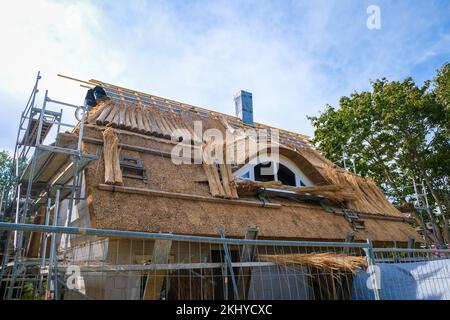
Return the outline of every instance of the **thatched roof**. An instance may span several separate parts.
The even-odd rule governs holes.
[[[223,227],[230,236],[242,236],[247,226],[259,226],[261,237],[274,238],[342,240],[350,232],[354,232],[359,240],[371,239],[381,241],[406,241],[409,236],[420,237],[403,219],[403,214],[388,202],[379,188],[372,182],[342,170],[323,157],[311,144],[309,137],[285,131],[280,131],[280,152],[297,164],[313,183],[319,186],[342,185],[356,195],[339,205],[332,205],[333,213],[326,212],[319,204],[307,202],[303,203],[280,199],[272,199],[273,206],[264,207],[256,197],[239,195],[239,199],[213,199],[208,183],[208,178],[202,165],[174,165],[168,156],[174,144],[184,139],[183,132],[192,134],[193,121],[202,120],[203,130],[214,128],[224,132],[227,128],[244,128],[242,122],[237,117],[225,116],[212,112],[206,115],[195,110],[167,110],[157,105],[125,105],[113,99],[100,103],[90,111],[85,129],[84,152],[100,154],[103,142],[102,130],[111,126],[118,137],[120,153],[140,158],[148,175],[148,183],[124,177],[123,186],[110,189],[101,186],[105,181],[105,170],[102,158],[88,167],[86,176],[91,202],[91,218],[93,226],[105,228],[192,234],[215,235]],[[355,231],[350,223],[343,216],[343,208],[352,209],[359,212],[365,221],[366,229]],[[255,124],[261,128],[271,128],[260,124]]]

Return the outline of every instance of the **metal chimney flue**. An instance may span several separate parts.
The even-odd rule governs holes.
[[[242,119],[243,123],[249,125],[253,125],[253,112],[252,93],[241,90],[236,94],[234,98],[236,111],[236,116]]]

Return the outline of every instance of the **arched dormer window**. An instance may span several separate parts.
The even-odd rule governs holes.
[[[260,157],[260,163],[248,163],[239,169],[234,173],[236,177],[259,181],[279,181],[286,185],[298,187],[312,185],[312,183],[295,164],[293,161],[284,156],[281,155],[277,158],[270,156]]]

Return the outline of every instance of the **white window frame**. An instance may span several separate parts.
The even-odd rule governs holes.
[[[270,161],[273,162],[277,162],[285,166],[295,174],[295,181],[296,187],[302,187],[301,182],[306,186],[310,186],[314,184],[308,179],[306,175],[301,171],[293,161],[286,157],[282,155],[278,155],[278,157],[263,155],[265,156],[259,156],[259,163],[248,163],[236,171],[234,174],[235,177],[242,178],[248,173],[249,177],[245,179],[255,180],[254,171],[255,166],[261,163],[265,163]],[[274,173],[275,180],[278,181],[277,173]]]

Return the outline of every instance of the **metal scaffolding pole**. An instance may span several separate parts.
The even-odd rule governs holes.
[[[381,288],[379,287],[380,283],[379,273],[375,261],[375,257],[374,255],[372,242],[368,239],[367,240],[367,248],[362,249],[365,251],[366,255],[366,259],[368,267],[369,279],[370,282],[372,287],[370,288],[372,289],[374,294],[375,300],[380,300],[382,299],[381,294]]]
[[[57,233],[52,233],[51,247],[47,279],[47,290],[50,294],[53,290],[53,298],[56,299],[58,298],[58,287],[57,276],[58,278],[57,267],[58,261],[57,257],[56,238]],[[60,188],[57,188],[56,191],[55,202],[55,206],[53,216],[53,227],[57,226],[58,215],[60,202]]]
[[[72,156],[73,166],[73,177],[71,189],[71,195],[68,207],[68,213],[66,222],[66,226],[70,225],[72,219],[74,203],[75,203],[76,194],[79,182],[79,177],[78,166],[80,158],[79,156]],[[80,154],[81,150],[82,139],[86,109],[82,106],[82,117],[80,123],[80,128],[77,145],[77,150]],[[65,241],[63,255],[63,260],[65,260],[67,250],[68,246],[69,238],[68,234],[65,238]]]
[[[73,157],[73,177],[71,189],[71,195],[69,201],[65,226],[69,226],[72,218],[73,210],[75,199],[76,187],[78,183],[78,161],[79,161],[78,157]],[[67,235],[66,235],[64,243],[63,259],[64,261],[66,257],[66,253],[68,246],[69,236]]]
[[[46,233],[44,234],[43,235],[41,251],[41,267],[44,268],[45,266],[46,257],[47,243],[48,234]],[[46,211],[45,220],[45,225],[48,226],[50,222],[51,199],[49,196],[48,198]]]
[[[11,278],[10,284],[7,295],[8,299],[12,299],[14,285],[15,285],[16,278],[18,270],[18,261],[20,260],[21,252],[21,236],[23,232],[15,231],[14,232],[14,261]],[[18,184],[17,189],[17,197],[15,223],[19,223],[19,216],[20,210],[19,212],[20,200],[21,184]]]
[[[17,160],[23,156],[24,152],[22,152],[20,156],[17,155],[17,152],[20,146],[20,142],[19,141],[20,137],[20,133],[22,130],[26,130],[24,138],[24,141],[27,141],[29,136],[29,131],[22,127],[25,122],[26,117],[27,119],[27,114],[33,107],[35,103],[35,99],[37,94],[39,91],[38,86],[40,78],[41,80],[40,72],[39,70],[36,79],[35,84],[29,98],[24,111],[22,112],[21,119],[19,126],[19,129],[17,135],[15,150],[13,159]],[[24,145],[24,149],[23,151],[25,150],[25,146]],[[18,161],[15,162],[18,163]]]
[[[47,233],[43,233],[42,238],[42,245],[40,254],[41,256],[41,270],[45,269],[46,263],[47,249],[47,245],[49,234]],[[49,226],[50,222],[50,216],[51,206],[52,202],[50,196],[48,196],[47,209],[46,207],[45,224],[47,226]],[[39,284],[39,288],[41,288],[43,283],[44,277],[44,275],[41,271],[40,275]]]
[[[231,254],[228,246],[225,242],[223,245],[224,251],[224,257],[226,265],[226,267],[224,266],[225,271],[226,273],[226,268],[228,268],[230,275],[233,287],[234,296],[234,300],[239,300],[239,291],[233,269],[232,264]],[[225,231],[222,229],[219,231],[221,238],[225,238]],[[224,283],[224,289],[228,284],[226,283],[228,282]]]

